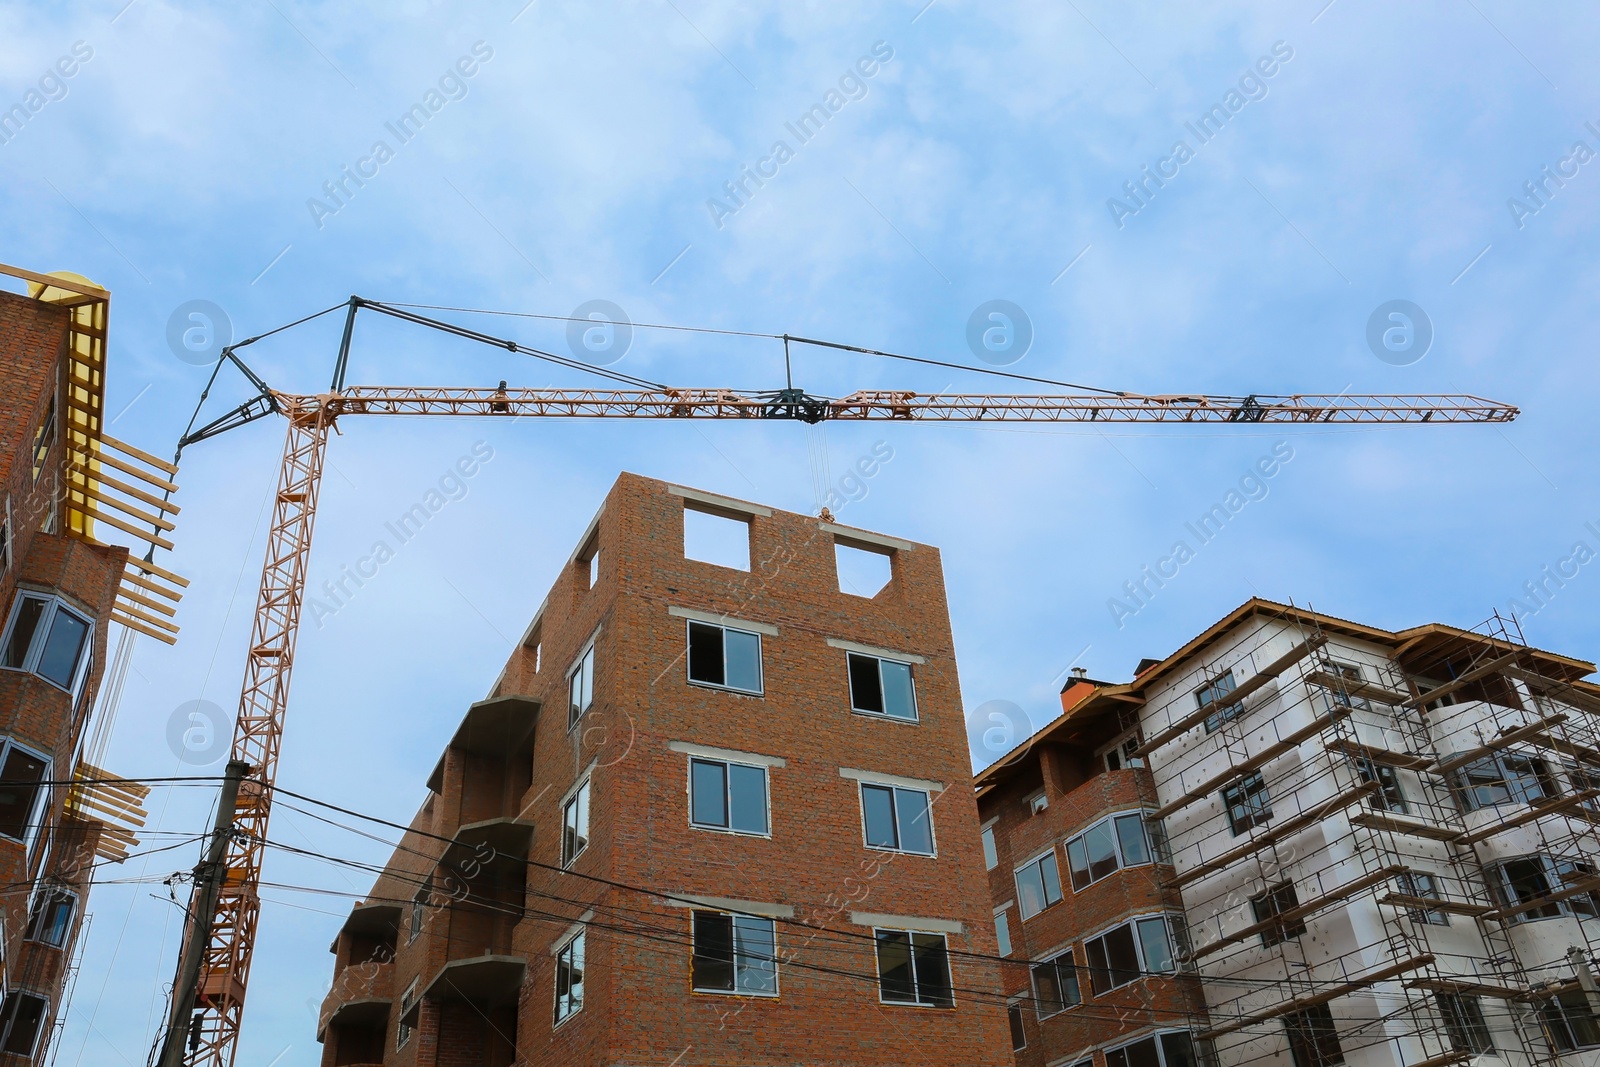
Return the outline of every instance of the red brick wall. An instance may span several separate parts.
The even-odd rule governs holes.
[[[1062,884],[1063,900],[1024,922],[1017,906],[1007,911],[1014,964],[1003,968],[1006,994],[1025,997],[1024,1020],[1027,1047],[1015,1056],[1020,1067],[1038,1067],[1152,1027],[1197,1027],[1203,1010],[1197,983],[1190,976],[1145,978],[1096,997],[1084,972],[1083,940],[1131,916],[1164,910],[1182,913],[1178,893],[1162,886],[1176,874],[1169,866],[1157,864],[1125,868],[1076,892],[1071,886],[1065,842],[1111,812],[1155,807],[1153,783],[1146,769],[1106,772],[1090,746],[1050,744],[1029,751],[999,777],[999,784],[982,798],[979,811],[985,822],[993,818],[998,864],[988,875],[994,907],[1017,898],[1014,867],[1053,846]],[[1048,958],[1071,947],[1078,968],[1082,1004],[1041,1020],[1033,1005],[1034,992],[1027,960]],[[1027,803],[1043,781],[1049,805],[1043,813],[1033,815]]]
[[[751,520],[751,573],[736,572],[683,558],[683,500],[658,482],[625,473],[609,493],[596,529],[601,561],[596,589],[588,589],[587,565],[576,559],[552,588],[538,625],[542,663],[535,671],[531,649],[514,653],[496,690],[542,700],[531,781],[518,809],[535,824],[531,855],[536,864],[560,864],[561,798],[592,764],[590,847],[569,873],[529,867],[526,920],[516,928],[516,949],[529,962],[517,1019],[517,1042],[530,1065],[803,1062],[810,1064],[1011,1064],[999,979],[991,959],[996,948],[978,838],[968,753],[938,551],[921,545],[896,553],[894,581],[870,601],[838,592],[833,539],[814,518],[778,512]],[[793,906],[799,922],[779,922],[780,997],[764,998],[695,994],[690,990],[690,910],[600,879],[664,891]],[[852,924],[852,910],[960,922],[963,930],[951,936],[955,1009],[880,1005],[870,927]],[[727,836],[688,827],[686,756],[667,748],[673,740],[781,758],[787,765],[769,770],[772,838]],[[777,626],[763,641],[764,696],[755,697],[691,686],[685,681],[685,620],[668,614],[671,605]],[[946,789],[933,805],[937,858],[876,852],[863,847],[858,782],[840,776],[841,766],[941,782]],[[926,657],[914,672],[921,722],[909,724],[866,717],[850,711],[844,650],[827,645],[829,637]],[[583,911],[593,908],[583,1012],[553,1029],[554,963],[549,949]],[[566,672],[598,625],[595,703],[573,731],[567,731]],[[457,755],[446,754],[436,830],[449,835],[462,797]],[[443,960],[419,958],[427,937],[398,954],[395,988]],[[433,1064],[422,1043],[390,1062]]]

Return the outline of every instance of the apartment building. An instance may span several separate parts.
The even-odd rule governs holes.
[[[110,624],[135,625],[169,640],[176,628],[166,621],[178,596],[176,584],[127,565],[129,550],[96,539],[123,526],[143,537],[124,492],[108,483],[112,465],[127,468],[117,480],[128,488],[157,476],[148,463],[102,434],[108,294],[75,274],[44,275],[0,265],[0,274],[24,292],[0,291],[0,557],[0,952],[0,1056],[9,1064],[42,1062],[50,1046],[95,867],[124,858],[143,819],[144,786],[113,781],[86,760],[90,714],[104,673]],[[127,613],[149,614],[128,597],[154,599],[159,622],[142,623]]]
[[[618,479],[485,699],[469,707],[428,780],[426,798],[388,866],[333,940],[335,978],[318,1025],[325,1065],[684,1065],[749,1063],[1010,1065],[1007,1021],[939,555],[932,547],[627,474]],[[888,581],[870,597],[841,591],[840,560],[881,566]]]
[[[1136,699],[1086,701],[1112,687],[1078,672],[1061,692],[1063,715],[976,779],[981,837],[1001,955],[1011,961],[1002,966],[1011,1044],[1019,1067],[1093,1066],[1097,1054],[1108,1067],[1197,1067],[1195,1034],[1207,1028],[1198,981],[1179,963],[1190,951],[1180,895],[1168,887],[1174,876],[1149,769],[1138,755]]]
[[[1585,680],[1594,664],[1526,646],[1514,626],[1498,618],[1471,630],[1436,623],[1393,632],[1273,602],[1252,599],[1163,660],[1143,662],[1131,684],[1095,686],[1051,729],[1109,714],[1137,729],[1118,757],[1145,760],[1173,867],[1165,888],[1180,894],[1190,946],[1178,963],[1199,977],[1209,1021],[1195,1033],[1196,1049],[1224,1065],[1263,1064],[1441,1067],[1461,1063],[1600,1063],[1600,1004],[1591,975],[1600,919],[1600,688]]]

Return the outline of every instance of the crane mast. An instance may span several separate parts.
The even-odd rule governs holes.
[[[1510,422],[1519,412],[1514,406],[1469,395],[1149,395],[1122,393],[1011,395],[860,391],[839,398],[817,397],[792,387],[768,392],[664,388],[605,390],[499,388],[343,386],[355,308],[362,306],[394,314],[383,306],[352,298],[332,390],[313,396],[272,391],[228,349],[217,367],[230,360],[257,386],[257,396],[185,437],[183,446],[271,414],[285,415],[288,425],[230,757],[249,766],[241,784],[216,907],[210,916],[194,916],[185,938],[205,937],[199,983],[193,991],[174,990],[173,1027],[186,1026],[187,1050],[183,1062],[192,1067],[232,1067],[236,1056],[260,911],[261,874],[323,464],[330,431],[339,418],[358,415],[403,416],[720,419],[786,419],[812,423],[824,421],[1025,422],[1358,424]],[[506,348],[536,353],[473,332],[403,313],[403,318]]]

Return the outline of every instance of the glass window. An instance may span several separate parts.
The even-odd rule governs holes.
[[[863,783],[861,789],[866,844],[871,847],[927,855],[934,854],[928,793],[920,790]]]
[[[36,430],[34,436],[32,477],[36,482],[43,471],[45,463],[55,439],[56,399],[52,396],[45,416]]]
[[[918,717],[910,664],[858,653],[849,652],[847,658],[852,710],[877,714],[913,722]]]
[[[1037,815],[1042,813],[1049,808],[1048,799],[1045,793],[1041,792],[1029,798],[1026,803],[1029,809],[1030,815]]]
[[[1293,883],[1285,882],[1250,900],[1256,922],[1265,922],[1298,907],[1299,901]],[[1301,918],[1275,921],[1261,931],[1262,945],[1269,947],[1287,940],[1296,939],[1306,932],[1306,926]]]
[[[1023,920],[1027,919],[1063,899],[1055,854],[1053,850],[1016,870],[1015,877],[1019,905]]]
[[[1194,696],[1197,708],[1204,708],[1235,690],[1236,686],[1232,670],[1230,669],[1210,681],[1195,692]],[[1243,703],[1234,703],[1216,708],[1205,720],[1205,727],[1208,734],[1216,731],[1225,722],[1239,716],[1243,711]]]
[[[1008,1005],[1007,1010],[1013,1051],[1018,1051],[1027,1047],[1022,1006],[1020,1003],[1013,1002]]]
[[[1142,743],[1139,733],[1135,732],[1114,744],[1102,754],[1107,771],[1138,768],[1145,766],[1145,760],[1136,753]]]
[[[775,942],[775,925],[772,919],[695,910],[693,914],[693,942],[692,979],[695,990],[771,996],[777,994],[777,958]]]
[[[1444,900],[1441,887],[1434,874],[1416,871],[1407,871],[1398,876],[1399,892],[1404,895],[1429,900]],[[1450,925],[1447,913],[1437,909],[1411,908],[1407,912],[1413,920],[1434,925]]]
[[[1486,807],[1515,802],[1528,803],[1558,795],[1558,787],[1545,761],[1535,757],[1503,753],[1483,758],[1456,770],[1452,782],[1460,807],[1465,811],[1474,811]]]
[[[1262,775],[1257,771],[1223,789],[1222,798],[1228,813],[1232,834],[1237,835],[1257,826],[1265,824],[1272,816],[1269,795]]]
[[[1174,968],[1174,942],[1165,916],[1148,916],[1129,921],[1085,942],[1084,946],[1092,991],[1097,996],[1133,981],[1146,974],[1171,972]]]
[[[998,858],[994,828],[990,827],[983,830],[980,835],[981,839],[986,870],[991,870],[998,866],[999,862]]]
[[[1370,710],[1370,701],[1364,696],[1353,695],[1344,690],[1348,687],[1323,686],[1328,704],[1335,707],[1342,707],[1363,710]],[[1348,683],[1360,683],[1363,679],[1361,668],[1357,665],[1330,660],[1322,661],[1321,668],[1326,674],[1332,675]]]
[[[1005,911],[995,913],[994,917],[999,954],[1003,956],[1012,954],[1012,947],[1010,939],[1008,918]]]
[[[1380,786],[1369,798],[1368,802],[1374,809],[1403,814],[1407,812],[1407,806],[1395,767],[1358,756],[1354,762],[1362,784],[1376,782]]]
[[[6,1035],[4,1045],[0,1047],[0,1052],[26,1057],[32,1056],[38,1043],[49,1003],[43,998],[34,994],[20,991],[13,991],[6,994],[4,1002],[0,1009],[0,1031]]]
[[[562,865],[567,866],[586,849],[589,837],[589,808],[590,782],[586,779],[565,804],[563,810]]]
[[[555,1007],[554,1022],[559,1023],[579,1011],[583,1004],[585,934],[581,932],[556,954]]]
[[[753,693],[762,693],[761,639],[759,634],[691,620],[688,624],[688,677],[691,682]]]
[[[18,595],[0,656],[0,666],[34,673],[62,689],[73,690],[79,678],[92,631],[92,622],[56,598],[25,594]]]
[[[422,931],[426,915],[426,910],[431,901],[431,890],[430,885],[424,885],[414,896],[410,910],[408,932],[408,943],[415,940]]]
[[[414,1031],[413,1027],[407,1024],[404,1020],[416,1003],[420,977],[412,980],[402,995],[400,1006],[401,1021],[397,1024],[396,1049],[402,1049],[408,1044]]]
[[[40,811],[47,796],[47,789],[42,784],[48,777],[50,760],[24,749],[12,742],[5,742],[0,760],[0,835],[18,841],[30,841],[37,830],[41,815]]]
[[[1118,1048],[1108,1050],[1105,1054],[1107,1067],[1198,1067],[1192,1035],[1181,1031],[1170,1031],[1144,1038]],[[1092,1067],[1092,1060],[1086,1060],[1072,1067]]]
[[[26,936],[28,940],[37,941],[59,948],[65,945],[69,935],[77,901],[76,895],[58,886],[46,885],[36,894],[32,903]]]
[[[1048,960],[1033,964],[1031,968],[1038,1014],[1041,1019],[1081,1003],[1081,997],[1074,955],[1070,950]]]
[[[1488,875],[1491,892],[1501,907],[1518,909],[1515,913],[1506,915],[1505,922],[1515,923],[1567,914],[1589,917],[1600,916],[1600,890],[1592,890],[1556,901],[1547,900],[1552,894],[1593,877],[1594,867],[1585,861],[1534,855],[1504,861],[1490,868]]]
[[[592,644],[585,651],[569,675],[569,729],[593,703],[593,690],[595,649]]]
[[[730,830],[741,833],[766,834],[768,829],[767,773],[764,767],[698,758],[690,759],[691,823],[698,827]]]
[[[1560,1052],[1600,1046],[1600,1021],[1593,1013],[1584,990],[1574,989],[1544,1000],[1540,1006],[1540,1016],[1553,1051]]]
[[[881,1001],[888,1003],[900,1003],[951,1008],[954,1004],[945,935],[895,930],[875,930],[875,936]]]
[[[1097,823],[1068,841],[1066,846],[1071,883],[1076,892],[1124,867],[1151,863],[1151,850],[1145,832],[1143,814],[1131,813],[1112,817]]]
[[[1436,1002],[1452,1046],[1456,1050],[1473,1054],[1493,1053],[1495,1049],[1477,997],[1460,993],[1438,992],[1436,996]]]
[[[1330,1067],[1344,1062],[1344,1057],[1330,1010],[1326,1004],[1320,1004],[1283,1016],[1291,1054],[1295,1067]]]

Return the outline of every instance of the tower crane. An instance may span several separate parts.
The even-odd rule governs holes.
[[[1514,406],[1469,395],[1156,395],[1083,389],[1063,394],[930,394],[898,390],[859,391],[838,398],[813,395],[793,386],[765,392],[710,388],[673,388],[428,317],[402,306],[352,296],[349,301],[224,349],[201,398],[202,407],[223,365],[235,367],[257,392],[250,399],[203,427],[190,426],[177,450],[270,415],[284,416],[287,432],[248,650],[230,760],[248,765],[238,795],[214,909],[193,916],[185,933],[185,951],[200,956],[199,978],[193,989],[174,988],[170,1030],[188,1038],[181,1062],[196,1067],[232,1067],[236,1055],[260,913],[259,887],[328,435],[339,420],[357,415],[576,418],[781,419],[815,424],[826,421],[1356,424],[1509,422],[1520,413]],[[345,381],[357,312],[364,310],[607,378],[621,389],[468,388],[347,385]],[[235,354],[237,349],[340,308],[347,310],[333,378],[326,393],[294,394],[273,390]],[[787,335],[761,335],[783,340],[787,359],[791,342],[972,371],[970,367]],[[1068,384],[989,369],[1001,377],[1059,386]]]

